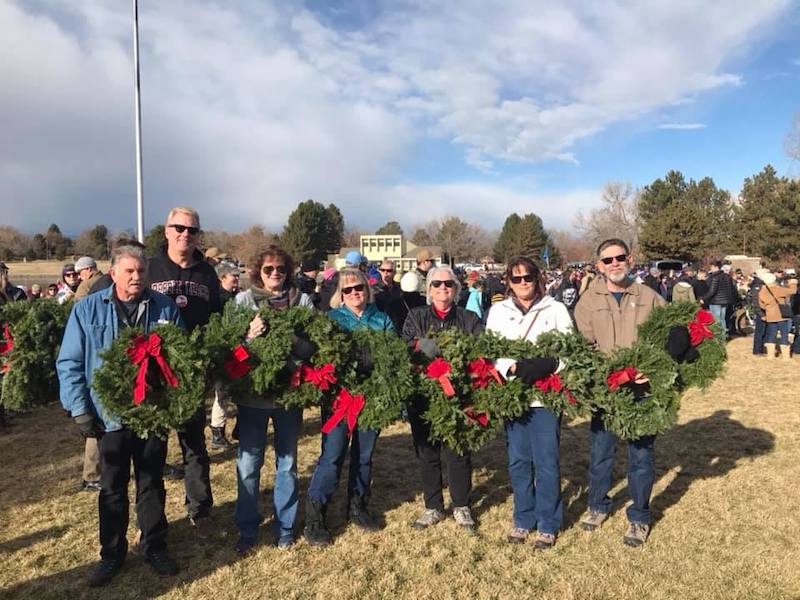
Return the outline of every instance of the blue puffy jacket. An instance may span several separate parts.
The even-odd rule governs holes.
[[[396,331],[392,321],[387,315],[379,310],[375,304],[368,304],[359,319],[351,310],[344,305],[336,309],[331,309],[327,315],[347,331],[352,331],[358,329],[367,328],[375,330]]]
[[[73,307],[67,323],[56,366],[60,384],[60,399],[63,407],[74,417],[86,414],[93,414],[102,422],[106,431],[117,431],[123,427],[114,416],[105,412],[92,386],[93,372],[103,363],[98,354],[109,347],[119,334],[119,323],[113,297],[114,285],[107,289],[88,296]],[[146,290],[143,299],[145,310],[141,323],[146,332],[156,325],[169,322],[184,327],[178,308],[172,299],[157,292]]]

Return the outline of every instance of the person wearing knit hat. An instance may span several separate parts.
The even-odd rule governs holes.
[[[77,301],[89,295],[91,289],[94,284],[103,274],[98,268],[95,260],[89,256],[83,256],[76,261],[75,266],[75,270],[78,274],[81,282],[75,292],[75,300]]]

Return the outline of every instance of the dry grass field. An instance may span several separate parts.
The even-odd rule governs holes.
[[[64,262],[52,260],[48,261],[43,260],[31,261],[5,262],[9,268],[9,278],[14,284],[29,286],[35,283],[42,285],[56,282],[60,279],[62,269],[64,264],[75,261],[65,258]],[[107,272],[110,265],[110,261],[98,261],[98,267],[103,273]]]
[[[684,400],[679,425],[656,441],[657,480],[652,499],[655,521],[649,542],[640,550],[626,547],[620,542],[625,529],[625,451],[619,447],[616,471],[616,511],[600,531],[590,534],[576,527],[584,506],[589,433],[586,421],[563,425],[562,460],[566,521],[555,549],[544,553],[505,543],[512,507],[503,440],[499,439],[475,455],[474,511],[479,522],[479,535],[469,538],[458,531],[452,519],[422,533],[408,527],[421,505],[421,494],[408,426],[400,423],[383,432],[376,451],[372,508],[383,516],[387,527],[377,534],[364,534],[346,525],[342,486],[328,516],[336,539],[329,549],[314,549],[302,540],[289,550],[277,550],[267,534],[256,554],[240,561],[234,551],[235,460],[233,454],[214,454],[212,467],[217,533],[206,542],[195,538],[183,511],[183,482],[167,482],[167,514],[170,521],[169,544],[182,569],[178,577],[158,578],[138,556],[129,556],[124,569],[107,589],[97,592],[85,588],[85,580],[98,556],[96,495],[78,491],[82,446],[76,431],[57,407],[49,407],[18,417],[12,433],[0,436],[2,467],[0,491],[0,597],[25,599],[128,598],[254,599],[259,598],[412,598],[681,599],[800,599],[800,401],[797,390],[800,362],[756,360],[750,355],[748,338],[731,342],[728,374],[704,394],[692,393]],[[301,486],[306,490],[319,449],[319,413],[308,410],[300,450]],[[262,483],[269,489],[273,470],[267,466]],[[170,459],[179,457],[174,437],[170,443]],[[270,514],[271,490],[267,489],[265,514]]]

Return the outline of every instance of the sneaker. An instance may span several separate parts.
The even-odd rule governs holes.
[[[599,528],[608,517],[608,513],[588,509],[581,518],[579,524],[582,529],[586,531],[593,531]]]
[[[282,534],[278,539],[276,543],[277,548],[282,549],[287,549],[291,547],[295,542],[295,538],[293,534]]]
[[[377,531],[381,529],[380,523],[368,512],[366,500],[360,496],[354,496],[350,499],[348,513],[348,520],[360,528],[366,531],[371,532]]]
[[[440,522],[440,521],[444,520],[444,514],[437,509],[425,509],[417,520],[412,523],[412,527],[416,529],[425,529]]]
[[[83,491],[98,492],[102,489],[99,481],[89,481],[81,480],[81,490]]]
[[[158,552],[153,552],[145,558],[145,562],[149,564],[158,575],[165,576],[169,576],[176,575],[179,571],[176,561],[169,556],[166,551],[160,551]]]
[[[514,527],[507,536],[507,541],[512,544],[523,544],[527,539],[529,535],[530,531],[527,529],[518,527]]]
[[[235,547],[235,551],[239,556],[244,557],[252,554],[255,550],[256,543],[256,539],[252,538],[248,538],[240,537]]]
[[[91,587],[100,587],[108,584],[122,567],[125,559],[101,559],[97,564],[94,570],[91,574],[88,580],[88,585]]]
[[[541,532],[538,531],[533,543],[536,549],[544,550],[551,549],[555,545],[556,537],[554,534],[550,534]]]
[[[453,516],[457,524],[458,525],[473,534],[475,528],[475,524],[468,506],[464,506],[462,507],[453,507]]]
[[[650,525],[646,523],[633,522],[629,522],[629,527],[623,539],[623,543],[627,546],[634,547],[642,546],[646,541],[650,531]]]
[[[165,464],[163,470],[163,478],[166,480],[182,480],[185,476],[185,472],[184,468],[176,465]]]

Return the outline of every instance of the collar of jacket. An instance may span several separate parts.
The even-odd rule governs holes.
[[[611,292],[608,290],[606,277],[604,276],[597,279],[594,288],[595,293],[611,296]],[[639,285],[636,281],[632,281],[625,289],[623,292],[628,294],[636,296],[640,295]]]
[[[102,295],[103,301],[107,304],[112,301],[115,289],[115,285],[113,283],[111,286],[97,293]],[[152,293],[150,289],[146,287],[142,296],[139,302],[145,303],[149,303],[152,297]]]
[[[437,321],[448,322],[455,321],[456,318],[457,308],[456,304],[454,303],[445,315],[443,319],[440,318],[434,309],[433,304],[429,305],[429,310],[431,314]]]

